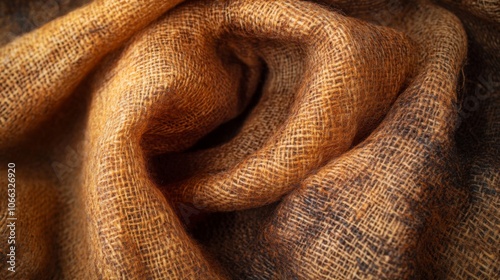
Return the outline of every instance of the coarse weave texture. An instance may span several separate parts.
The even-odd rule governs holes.
[[[0,182],[6,187],[8,163],[16,164],[16,272],[8,271],[8,191],[1,191],[0,279],[21,279],[500,279],[500,4],[496,1],[323,0],[319,1],[273,0],[94,0],[23,1],[0,4]]]

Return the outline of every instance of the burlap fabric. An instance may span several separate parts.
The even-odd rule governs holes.
[[[500,75],[500,4],[495,1],[314,1],[227,0],[219,1],[116,0],[86,1],[51,1],[1,2],[0,57],[0,149],[2,186],[7,186],[7,162],[16,163],[16,273],[7,270],[8,232],[7,190],[1,192],[1,277],[8,279],[482,279],[500,279]]]

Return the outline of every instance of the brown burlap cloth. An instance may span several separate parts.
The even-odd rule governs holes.
[[[0,114],[1,212],[0,279],[15,279],[500,279],[500,3],[496,1],[459,1],[341,0],[319,1],[224,0],[198,1],[160,0],[50,0],[0,1]],[[16,273],[9,271],[7,171],[9,161],[16,164]]]

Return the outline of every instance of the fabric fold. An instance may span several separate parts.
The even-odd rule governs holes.
[[[499,163],[499,114],[498,4],[494,1],[357,1],[331,0],[311,1],[283,0],[142,1],[94,0],[68,13],[68,7],[80,6],[81,0],[43,4],[54,11],[34,11],[41,0],[16,5],[0,4],[0,22],[15,22],[0,30],[1,42],[6,42],[23,22],[48,22],[0,47],[0,182],[7,187],[9,162],[16,165],[16,273],[7,270],[7,252],[13,251],[5,241],[0,245],[1,278],[10,279],[494,279],[500,278]],[[7,191],[1,191],[1,237],[6,241],[12,230],[8,228]]]

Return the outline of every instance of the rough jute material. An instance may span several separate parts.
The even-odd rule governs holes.
[[[500,279],[500,4],[496,1],[326,0],[322,1],[220,0],[201,1],[141,0],[37,0],[0,3],[0,181],[0,218],[0,278],[11,279]],[[8,163],[16,163],[16,272],[9,271],[9,256]]]

